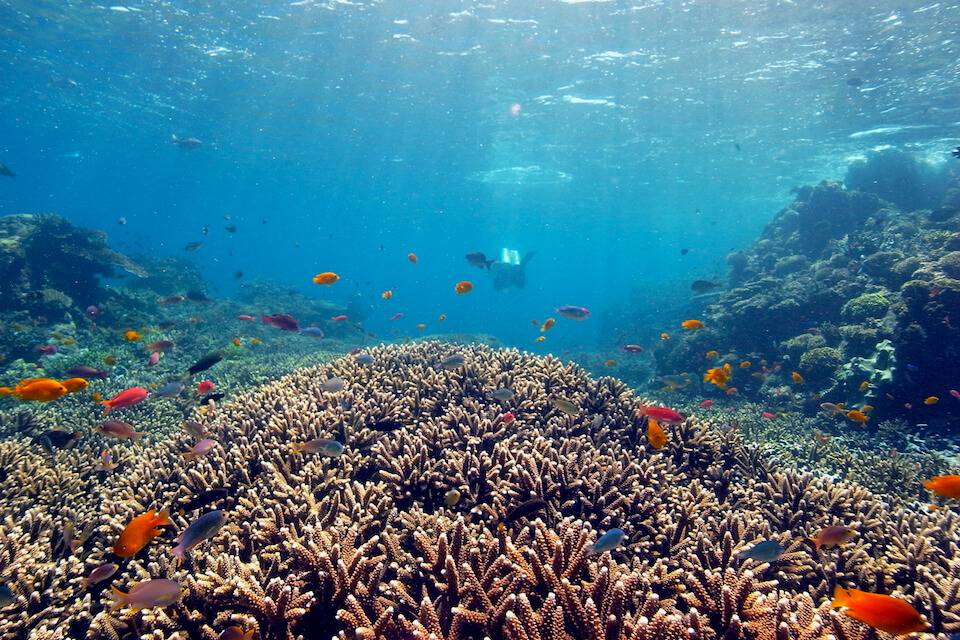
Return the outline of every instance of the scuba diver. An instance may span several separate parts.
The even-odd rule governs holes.
[[[535,253],[531,252],[527,254],[521,259],[519,251],[515,249],[502,248],[500,260],[487,259],[483,252],[474,252],[466,255],[466,258],[471,265],[487,269],[492,273],[494,290],[500,291],[511,288],[523,289],[525,285],[525,274],[526,266]]]

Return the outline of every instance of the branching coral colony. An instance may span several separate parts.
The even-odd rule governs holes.
[[[960,630],[960,559],[957,552],[958,516],[947,508],[932,512],[884,500],[859,486],[782,468],[743,443],[738,432],[714,428],[694,417],[665,428],[668,444],[656,451],[646,443],[640,398],[614,378],[593,379],[576,366],[511,350],[424,343],[371,349],[372,365],[350,357],[290,374],[197,417],[219,446],[193,461],[182,457],[195,441],[177,425],[139,425],[152,433],[141,442],[108,443],[126,463],[110,472],[95,464],[106,443],[90,423],[70,425],[90,433],[72,448],[47,451],[21,436],[2,442],[0,573],[14,595],[0,620],[3,638],[302,638],[674,639],[848,640],[887,636],[829,607],[835,585],[894,595],[919,610],[939,639]],[[150,509],[169,509],[172,523],[129,560],[110,554],[125,525]],[[169,550],[187,526],[209,509],[222,509],[228,523],[178,561]],[[142,584],[149,580],[174,580],[180,587],[173,604],[143,608],[112,606],[111,587],[133,596],[170,583]],[[840,546],[817,549],[807,538],[834,523],[851,527],[857,534]],[[785,549],[772,563],[744,558],[738,553],[763,540],[777,540]],[[627,532],[622,546],[597,552],[592,546],[604,531],[617,527]],[[296,453],[291,445],[321,438],[342,442],[323,453]],[[120,564],[112,578],[87,587],[83,581],[98,565]],[[451,371],[438,363],[457,352],[466,364]],[[489,393],[508,387],[515,393],[509,400],[495,400]],[[573,412],[557,409],[557,396],[579,408]],[[347,382],[339,391],[326,383],[334,375]]]

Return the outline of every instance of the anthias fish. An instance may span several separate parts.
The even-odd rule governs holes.
[[[112,608],[116,609],[129,606],[135,611],[150,608],[171,606],[180,600],[182,589],[177,581],[166,579],[151,579],[139,583],[125,593],[116,587],[111,587],[111,595],[113,599]]]
[[[844,608],[844,614],[879,630],[895,635],[902,635],[924,631],[929,627],[917,610],[905,601],[888,595],[867,592],[854,589],[845,589],[838,585],[835,589],[831,607],[836,608]]]
[[[222,511],[216,510],[202,514],[186,528],[177,540],[178,544],[170,551],[178,560],[183,560],[187,553],[206,540],[214,536],[225,523],[226,518]]]
[[[503,524],[510,524],[522,518],[528,517],[540,511],[547,509],[548,505],[542,498],[532,498],[512,508],[503,519]]]

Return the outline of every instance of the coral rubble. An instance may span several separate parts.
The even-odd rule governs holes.
[[[3,638],[213,638],[233,624],[264,639],[329,638],[657,639],[801,640],[878,638],[877,633],[830,609],[830,594],[836,584],[893,593],[917,607],[940,636],[960,630],[960,521],[948,508],[930,513],[881,499],[858,485],[777,467],[737,433],[691,418],[668,429],[668,445],[657,451],[646,446],[639,397],[615,378],[593,378],[576,366],[511,350],[426,342],[370,349],[372,365],[351,357],[295,372],[197,416],[220,445],[198,461],[183,460],[191,439],[174,425],[152,425],[145,444],[107,442],[88,425],[78,446],[48,453],[21,437],[0,442],[0,457],[9,473],[0,484],[0,572],[17,597],[0,623]],[[180,602],[167,608],[110,610],[105,582],[86,591],[80,580],[105,560],[123,525],[149,508],[172,507],[174,527],[121,567],[110,583],[123,589],[148,578],[174,578],[185,588]],[[193,495],[223,487],[228,525],[178,564],[169,552],[173,537],[201,512],[177,512]],[[855,528],[857,537],[837,549],[816,550],[805,538],[836,522]],[[290,444],[321,437],[339,440],[347,449],[336,459],[292,452]],[[740,559],[737,553],[762,539],[777,539],[787,550],[773,563]],[[591,554],[588,549],[604,529],[624,528],[627,544],[611,552]],[[109,474],[94,467],[96,454],[109,443],[128,463]],[[439,365],[452,352],[464,356],[465,364],[452,370]],[[507,386],[515,391],[513,399],[498,402],[487,394]],[[559,411],[551,397],[564,397],[580,411]],[[534,498],[541,500],[519,517],[513,507]],[[93,524],[92,535],[80,543],[72,533]],[[332,375],[347,381],[340,391],[324,385]]]

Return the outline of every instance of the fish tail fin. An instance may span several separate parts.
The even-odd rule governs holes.
[[[172,525],[169,515],[169,510],[164,510],[155,516],[155,522],[156,526],[168,525]]]
[[[853,598],[853,592],[838,585],[834,589],[833,599],[831,603],[831,608],[837,608],[847,606],[848,607]]]
[[[113,410],[113,406],[111,405],[110,401],[106,400],[103,400],[98,403],[104,406],[104,414],[108,414]]]
[[[196,454],[191,450],[190,451],[186,451],[181,453],[182,457],[187,461],[191,461],[196,458]]]
[[[80,582],[82,589],[86,590],[89,588],[90,584],[88,578],[82,578]]]
[[[819,540],[815,538],[807,537],[806,540],[808,540],[815,548],[815,549],[819,551],[822,545],[820,541]]]
[[[170,553],[179,561],[183,562],[185,555],[185,545],[181,542],[174,547],[170,549]]]
[[[304,452],[304,447],[303,443],[295,442],[290,445],[291,452],[297,454]]]
[[[113,600],[109,606],[113,610],[121,608],[127,604],[128,594],[122,591],[115,586],[111,585],[111,590],[110,595]]]
[[[9,387],[0,387],[0,396],[2,396],[13,395],[15,391],[13,388]]]
[[[485,268],[489,271],[491,269],[492,265],[496,263],[496,260],[492,259],[484,261]]]

